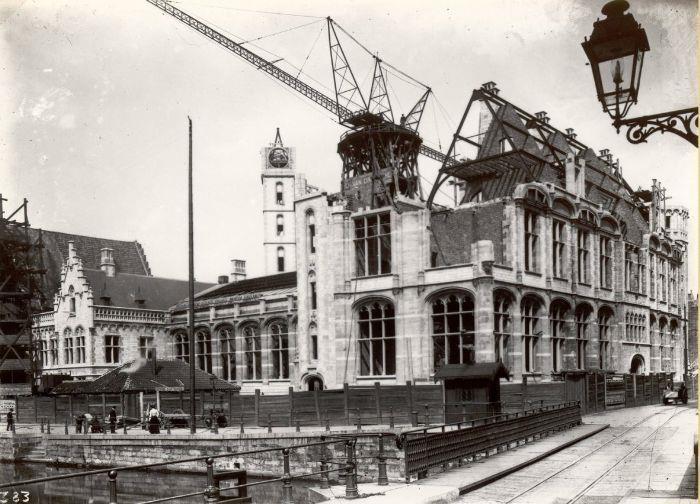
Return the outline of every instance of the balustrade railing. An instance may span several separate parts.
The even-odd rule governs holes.
[[[162,311],[157,310],[139,309],[115,307],[94,306],[94,320],[116,322],[123,321],[130,322],[153,323],[163,324],[166,320],[166,313]]]

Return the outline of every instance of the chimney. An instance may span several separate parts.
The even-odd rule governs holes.
[[[219,276],[218,277],[218,284],[220,285],[227,284],[229,281],[228,275],[221,275]]]
[[[238,259],[232,259],[231,262],[232,271],[230,275],[230,282],[233,283],[246,279],[246,261]]]
[[[612,155],[609,150],[610,149],[603,149],[601,150],[600,150],[598,158],[610,165],[611,163],[612,165]]]
[[[549,118],[546,111],[542,111],[535,113],[535,117],[540,121],[545,124],[549,124]]]
[[[498,95],[500,90],[497,87],[496,83],[492,81],[490,81],[483,84],[482,83],[481,89],[490,93],[497,96]]]
[[[101,253],[100,268],[108,277],[114,277],[115,273],[115,265],[113,253],[113,249],[105,247],[100,250]]]
[[[573,128],[567,128],[566,131],[566,136],[571,139],[574,140],[575,140],[577,135],[576,134]]]
[[[580,197],[585,197],[585,185],[586,171],[585,160],[575,156],[570,152],[567,156],[565,164],[566,178],[566,190]]]

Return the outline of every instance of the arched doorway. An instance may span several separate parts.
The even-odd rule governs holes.
[[[643,374],[645,370],[645,364],[644,359],[641,355],[637,354],[633,356],[631,361],[630,372],[632,374]]]
[[[306,379],[307,388],[310,391],[319,390],[323,390],[324,387],[322,378],[316,375],[311,376]]]

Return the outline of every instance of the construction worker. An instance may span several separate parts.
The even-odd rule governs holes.
[[[7,414],[7,431],[14,431],[14,416],[13,409],[12,406]]]

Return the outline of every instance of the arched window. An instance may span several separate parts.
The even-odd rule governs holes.
[[[218,335],[220,344],[221,364],[221,379],[228,381],[234,381],[236,378],[236,364],[235,341],[233,327],[225,326],[218,330]]]
[[[197,367],[202,370],[210,374],[212,370],[212,352],[211,333],[206,329],[200,329],[195,332]]]
[[[385,301],[377,301],[362,305],[359,309],[359,337],[358,341],[360,360],[360,372],[361,376],[395,375],[396,358],[395,343],[395,317],[393,304]]]
[[[497,292],[494,296],[494,346],[495,360],[503,362],[508,368],[510,365],[509,344],[512,331],[511,300],[510,296],[502,292]]]
[[[280,236],[284,234],[284,217],[282,214],[278,214],[276,218],[276,232],[277,236]]]
[[[531,373],[537,371],[536,354],[538,342],[542,332],[540,328],[539,313],[541,306],[540,302],[535,298],[531,296],[526,296],[521,303],[522,337],[523,351],[523,368],[525,372]]]
[[[243,337],[246,368],[246,380],[258,380],[262,379],[261,352],[261,344],[259,332],[257,327],[248,325],[242,331]]]
[[[189,339],[188,335],[184,332],[178,332],[174,337],[174,354],[176,358],[184,361],[189,363]]]
[[[661,371],[668,371],[669,369],[668,355],[667,354],[668,324],[666,318],[659,319],[659,327],[660,349],[659,353],[661,360]]]
[[[563,368],[562,360],[564,348],[564,342],[566,335],[566,324],[569,317],[570,307],[564,301],[558,300],[552,303],[550,307],[550,334],[552,345],[552,370],[559,373]]]
[[[309,274],[309,285],[310,307],[313,311],[317,309],[317,297],[316,280],[315,275],[313,272]]]
[[[607,369],[609,366],[609,352],[611,337],[612,312],[608,307],[604,307],[599,310],[598,318],[599,340],[599,365],[600,369]]]
[[[277,266],[278,272],[284,272],[285,270],[285,252],[283,247],[278,247],[277,252]]]
[[[288,340],[288,333],[287,324],[276,322],[269,326],[271,341],[270,350],[272,359],[272,379],[289,379],[289,363]]]
[[[59,364],[59,352],[58,337],[58,333],[53,332],[50,337],[49,342],[50,362],[53,367]]]
[[[308,236],[308,241],[309,253],[315,253],[316,249],[315,237],[316,235],[315,217],[313,211],[309,211],[306,215],[307,222]]]
[[[283,183],[281,182],[277,182],[275,188],[276,186],[276,203],[279,205],[284,205],[283,187]]]
[[[539,272],[539,246],[540,222],[539,213],[527,209],[524,213],[524,238],[525,242],[524,259],[524,268],[526,271]]]
[[[71,285],[69,288],[69,316],[75,316],[76,312],[76,302],[74,290],[74,287]]]
[[[586,355],[589,336],[590,318],[592,311],[591,306],[583,304],[577,307],[575,316],[576,318],[576,329],[577,351],[576,355],[577,359],[577,369],[586,369]]]
[[[309,336],[310,342],[309,340],[310,360],[318,360],[318,337],[317,328],[316,324],[312,323],[309,328]]]
[[[433,362],[435,371],[444,364],[473,364],[475,360],[475,332],[474,303],[472,297],[468,294],[447,294],[434,300],[432,305]]]
[[[73,343],[74,343],[72,331],[68,327],[64,331],[64,364],[68,365],[74,363],[74,352]]]
[[[83,327],[78,327],[75,331],[75,363],[86,363],[86,352],[85,333]]]

